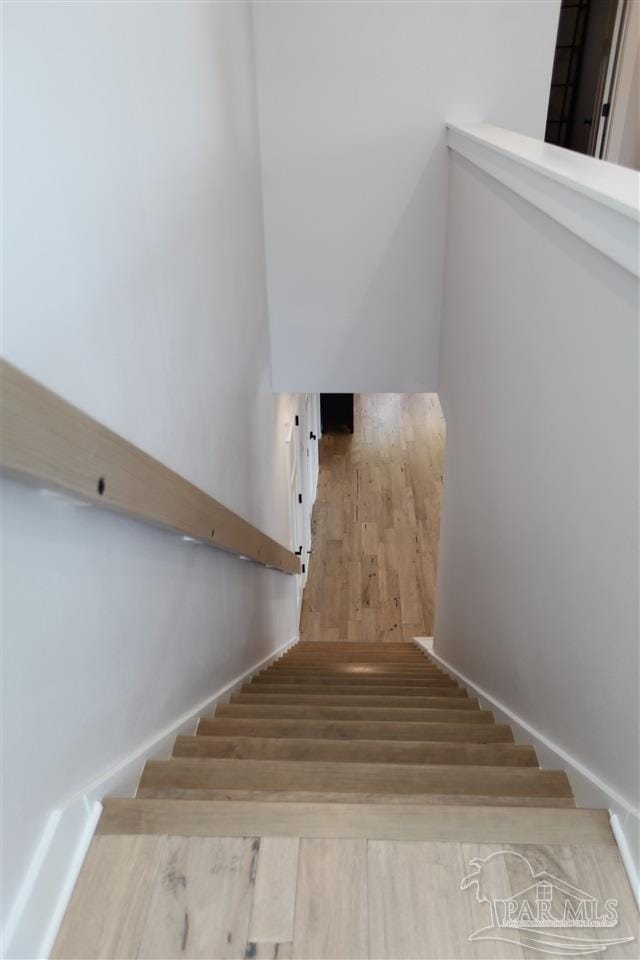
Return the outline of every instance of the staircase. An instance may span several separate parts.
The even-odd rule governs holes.
[[[171,760],[147,763],[138,789],[139,798],[221,800],[399,803],[442,803],[574,807],[571,789],[565,772],[540,770],[532,747],[515,745],[510,729],[494,724],[493,716],[411,644],[367,645],[302,643],[231,697],[231,703],[217,707],[215,718],[201,720],[196,737],[179,737]]]
[[[518,849],[518,845],[562,845],[562,857],[554,856],[554,867],[586,885],[601,868],[623,901],[631,899],[605,811],[577,810],[565,772],[540,768],[533,747],[514,743],[513,734],[412,643],[299,643],[199,723],[195,736],[178,736],[171,759],[146,763],[135,799],[108,799],[55,946],[55,957],[223,957],[497,956],[496,945],[483,953],[466,938],[482,921],[482,905],[459,887],[468,860],[481,844]],[[584,877],[586,851],[598,850]]]

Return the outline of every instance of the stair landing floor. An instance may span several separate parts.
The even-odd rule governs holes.
[[[602,938],[638,937],[635,908],[616,846],[602,836],[597,843],[570,842],[571,825],[564,843],[482,843],[315,836],[210,836],[99,834],[94,840],[83,869],[83,884],[66,918],[55,950],[55,957],[235,958],[412,958],[529,957],[536,954],[524,945],[498,940],[468,940],[490,922],[489,903],[479,903],[472,889],[460,890],[462,879],[474,871],[473,860],[494,855],[491,882],[494,895],[518,891],[531,884],[527,864],[536,872],[547,871],[598,896],[618,898],[620,921],[616,928],[565,932]],[[608,948],[606,957],[638,957],[637,940]]]

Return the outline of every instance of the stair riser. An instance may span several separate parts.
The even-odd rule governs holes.
[[[258,674],[252,679],[253,683],[267,684],[272,683],[280,684],[289,683],[303,683],[339,685],[357,685],[362,687],[398,685],[407,686],[435,686],[456,689],[460,689],[456,681],[446,677],[417,678],[412,676],[370,677],[362,679],[346,676],[318,674]]]
[[[511,744],[475,744],[425,743],[401,741],[345,741],[235,737],[182,736],[177,738],[173,753],[177,757],[189,757],[309,761],[440,764],[463,764],[497,766],[537,766],[537,759],[533,747]]]
[[[341,649],[355,649],[392,650],[397,649],[405,651],[415,651],[419,649],[415,643],[409,640],[385,641],[379,641],[357,640],[352,641],[316,640],[301,640],[291,647],[292,651],[306,650]]]
[[[422,657],[412,657],[390,656],[384,657],[360,654],[358,655],[328,655],[322,656],[300,655],[291,656],[287,655],[274,662],[274,665],[284,663],[290,664],[317,665],[328,663],[337,664],[360,663],[364,662],[373,664],[408,665],[414,667],[425,667],[435,669],[440,669],[437,665],[429,662]]]
[[[341,659],[364,660],[403,660],[407,659],[419,663],[433,663],[426,655],[415,648],[409,646],[405,649],[397,648],[388,649],[379,643],[378,649],[366,648],[358,648],[351,650],[339,649],[337,644],[333,644],[336,649],[313,649],[302,650],[297,645],[289,650],[284,656],[288,659],[327,659],[336,660]]]
[[[514,844],[596,844],[602,848],[615,846],[607,811],[563,809],[478,806],[461,808],[459,804],[434,806],[342,803],[332,805],[289,802],[284,810],[281,803],[213,802],[133,799],[107,799],[96,833],[104,835],[124,835],[129,846],[132,836],[138,834],[196,837],[233,837],[266,836],[378,839],[405,841],[424,841]]]
[[[176,758],[164,761],[147,761],[141,779],[139,788],[217,789],[287,791],[374,794],[521,797],[550,797],[571,798],[571,792],[565,772],[528,767],[514,768],[438,765],[426,766],[402,764],[344,764],[327,762]]]
[[[442,674],[441,670],[428,667],[399,664],[327,663],[312,665],[291,664],[283,662],[267,667],[263,672],[268,674],[281,673],[314,673],[319,672],[327,674],[331,673],[346,674],[350,676],[359,677],[396,674],[400,673],[418,677],[425,676],[437,676]]]
[[[480,743],[513,743],[513,735],[509,726],[493,724],[445,723],[425,723],[385,721],[308,721],[300,720],[221,717],[201,720],[196,731],[198,736],[237,736],[274,737],[283,739],[304,738],[339,740],[379,740],[394,741]]]
[[[330,654],[315,656],[309,654],[299,655],[285,655],[272,662],[273,666],[292,663],[299,664],[316,665],[320,664],[343,665],[355,664],[376,665],[382,667],[398,665],[402,666],[407,665],[412,668],[441,669],[441,664],[423,657],[391,655],[383,657],[363,652],[354,654]]]
[[[546,807],[571,809],[575,807],[573,799],[546,797],[495,797],[483,794],[460,796],[444,794],[386,794],[334,793],[307,791],[272,791],[229,789],[198,789],[188,790],[177,788],[141,788],[136,795],[141,799],[181,799],[185,801],[207,800],[212,801],[293,802],[316,803],[408,804],[437,805]]]
[[[413,687],[373,685],[362,686],[346,684],[342,685],[304,683],[298,684],[262,684],[248,683],[241,688],[242,693],[273,695],[277,694],[290,695],[313,695],[332,696],[336,695],[388,697],[444,697],[464,700],[469,698],[465,689],[458,687],[422,686]]]
[[[265,706],[258,704],[221,704],[216,708],[215,717],[224,717],[278,718],[287,719],[368,720],[416,722],[475,723],[492,724],[494,719],[491,711],[446,709],[436,710],[423,710],[399,708],[311,706]]]
[[[478,698],[438,697],[385,697],[354,695],[336,695],[328,696],[322,695],[251,693],[231,695],[230,703],[272,705],[350,706],[424,709],[478,709]]]

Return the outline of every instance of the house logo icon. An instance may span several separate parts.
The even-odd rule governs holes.
[[[535,872],[528,859],[516,851],[502,850],[490,854],[486,858],[476,857],[469,861],[470,872],[462,880],[459,888],[463,891],[473,889],[477,902],[489,904],[490,924],[469,934],[469,941],[499,940],[556,956],[577,957],[602,953],[612,946],[632,941],[634,937],[610,937],[607,932],[618,926],[617,899],[602,900],[546,871]]]

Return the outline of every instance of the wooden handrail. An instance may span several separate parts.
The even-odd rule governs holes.
[[[9,474],[30,482],[64,491],[95,504],[176,532],[215,547],[287,573],[300,573],[299,559],[295,554],[179,475],[5,361],[0,359],[0,384],[2,396],[2,433],[0,447],[0,468]]]

